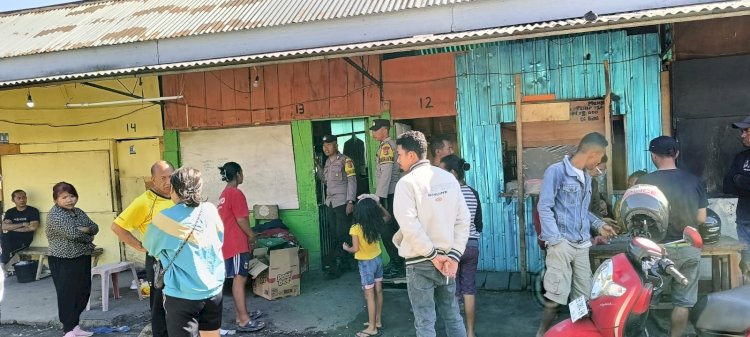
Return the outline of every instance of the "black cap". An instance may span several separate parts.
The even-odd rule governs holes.
[[[322,142],[325,143],[330,143],[335,142],[337,141],[337,137],[333,135],[326,135],[322,137]]]
[[[750,116],[746,117],[746,118],[739,122],[733,123],[732,126],[733,128],[744,129],[750,128]]]
[[[649,148],[650,152],[661,155],[672,155],[678,152],[679,148],[678,142],[675,138],[667,136],[660,136],[651,140]]]
[[[386,119],[374,119],[370,128],[368,128],[372,131],[376,131],[384,127],[390,128],[390,121]]]

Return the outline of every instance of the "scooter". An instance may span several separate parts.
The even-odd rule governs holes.
[[[713,293],[699,299],[692,311],[690,318],[698,332],[698,336],[705,337],[750,337],[750,286],[742,286],[734,289]]]
[[[549,337],[571,336],[580,337],[610,337],[649,336],[645,327],[653,292],[664,285],[663,276],[670,275],[683,284],[687,284],[688,280],[676,269],[673,262],[666,257],[666,251],[664,247],[645,237],[634,237],[625,252],[616,255],[602,263],[594,274],[590,298],[588,302],[582,296],[569,304],[571,318],[561,322],[551,328],[544,336]],[[693,312],[695,325],[701,336],[731,336],[750,337],[750,289],[744,287],[710,295],[696,306]],[[702,247],[702,239],[696,228],[686,227],[683,233],[683,239],[669,244],[687,243],[697,248]]]

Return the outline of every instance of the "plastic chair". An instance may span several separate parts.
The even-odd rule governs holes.
[[[92,283],[95,275],[99,275],[101,280],[102,287],[102,311],[104,312],[108,311],[109,297],[109,285],[111,281],[113,293],[115,299],[120,298],[119,287],[118,273],[130,269],[134,279],[138,279],[134,263],[132,262],[119,262],[117,263],[112,263],[94,267],[91,271],[91,279]],[[138,291],[139,300],[144,299],[140,291]],[[90,297],[89,299],[86,310],[90,310]]]

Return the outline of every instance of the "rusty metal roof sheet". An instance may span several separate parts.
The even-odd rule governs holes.
[[[257,0],[107,0],[93,1],[0,14],[0,41],[4,41],[0,53],[0,58],[127,43],[233,31],[375,14],[467,2],[474,0]]]
[[[315,58],[337,57],[366,54],[376,52],[391,52],[405,50],[417,50],[425,48],[535,37],[628,27],[662,23],[712,18],[727,16],[750,15],[750,0],[738,0],[651,10],[646,10],[600,16],[592,21],[580,19],[561,20],[530,24],[437,35],[427,35],[408,38],[287,51],[206,60],[89,72],[0,82],[0,87],[18,86],[42,83],[145,73],[166,73],[183,71],[189,69],[223,67],[252,63],[266,63]]]

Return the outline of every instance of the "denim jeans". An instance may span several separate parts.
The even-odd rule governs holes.
[[[737,225],[736,228],[739,241],[740,241],[750,246],[750,221],[737,221]],[[742,258],[741,265],[742,269],[746,272],[750,271],[750,249],[742,250]]]
[[[429,261],[406,265],[407,290],[414,314],[416,333],[416,337],[436,337],[435,327],[436,319],[435,305],[445,325],[447,337],[467,337],[466,332],[455,294],[456,283],[454,279],[450,279],[446,285],[446,277]]]

